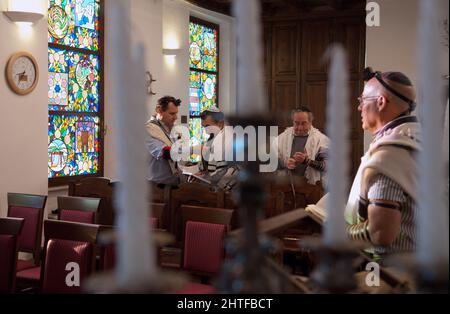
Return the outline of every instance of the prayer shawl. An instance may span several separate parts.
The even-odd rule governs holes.
[[[405,193],[409,194],[414,201],[417,202],[418,166],[415,154],[420,150],[420,125],[416,122],[407,122],[387,130],[376,136],[365,155],[361,159],[361,163],[353,183],[350,193],[345,211],[346,221],[350,224],[358,223],[357,217],[360,198],[367,200],[368,190],[368,184],[373,177],[378,174],[383,174],[400,185]]]
[[[329,140],[327,136],[322,133],[316,128],[312,127],[309,133],[307,141],[305,145],[305,149],[307,154],[310,159],[315,159],[320,149],[329,149]],[[292,146],[294,135],[293,131],[293,127],[289,127],[282,133],[278,137],[278,156],[280,161],[285,168],[287,165],[287,160],[291,157],[292,153]],[[322,172],[311,167],[307,167],[305,172],[305,176],[308,183],[314,185],[321,180],[324,187],[326,186],[327,180],[326,171]]]
[[[173,143],[168,134],[164,131],[162,127],[156,119],[156,118],[152,117],[146,124],[146,129],[149,135],[154,138],[164,143],[164,145],[168,146],[172,146]],[[170,160],[168,160],[169,165],[173,174],[177,174],[177,171],[176,166],[174,161]]]

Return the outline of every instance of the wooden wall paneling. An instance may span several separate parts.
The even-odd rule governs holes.
[[[297,72],[297,53],[298,55],[297,46],[297,27],[296,23],[277,24],[273,27],[272,48],[273,53],[272,62],[272,70],[274,76],[296,76]]]
[[[290,116],[291,109],[295,107],[298,98],[297,95],[298,88],[298,84],[296,80],[291,80],[283,81],[279,80],[274,82],[272,86],[272,102],[271,113],[276,114],[278,121],[279,131],[281,132],[285,127],[291,126],[292,122]]]
[[[279,117],[280,132],[286,127],[291,125],[290,112],[296,105],[305,104],[310,106],[315,116],[314,126],[324,132],[326,124],[326,104],[327,100],[328,60],[323,56],[332,42],[342,42],[348,53],[350,77],[350,90],[351,122],[349,122],[350,132],[352,166],[351,167],[352,177],[356,172],[363,150],[363,132],[361,128],[360,114],[357,110],[357,105],[354,100],[360,93],[363,87],[363,83],[360,76],[364,67],[365,49],[365,18],[364,1],[360,1],[362,6],[351,10],[337,10],[317,11],[305,13],[282,11],[287,14],[280,15],[278,11],[264,20],[265,64],[265,81],[270,102],[269,106],[271,113]]]
[[[327,88],[327,80],[319,80],[317,81],[309,81],[305,82],[305,104],[307,104],[313,113],[314,117],[313,126],[319,129],[320,131],[325,133],[326,119]]]

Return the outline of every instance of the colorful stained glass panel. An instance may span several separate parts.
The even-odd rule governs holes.
[[[85,116],[81,117],[75,116],[69,116],[49,115],[48,134],[48,177],[51,178],[66,176],[71,176],[97,173],[99,168],[99,117]]]
[[[217,71],[217,54],[218,32],[217,30],[206,26],[190,22],[189,26],[190,40],[190,67],[192,68],[210,71]]]
[[[199,118],[190,118],[189,121],[190,139],[190,143],[191,147],[198,145],[202,143],[203,143],[203,129],[204,129],[201,125],[201,119]],[[200,155],[195,154],[191,155],[191,162],[196,162],[200,161],[201,157]]]
[[[68,104],[68,73],[60,73],[48,72],[48,81],[49,91],[48,95],[49,101],[49,105],[53,105],[57,106],[66,107]]]
[[[204,110],[216,105],[217,101],[217,88],[216,75],[212,74],[194,71],[191,71],[190,74],[190,115],[198,115]]]
[[[99,47],[99,0],[49,0],[48,13],[48,42],[78,48],[86,49],[94,51],[98,51]]]
[[[54,48],[48,48],[49,94],[49,110],[84,112],[99,112],[99,61],[97,55],[88,54],[84,54],[77,52]],[[58,104],[56,101],[57,90],[63,91],[63,85],[57,85],[53,79],[59,74],[60,79],[62,77],[66,78],[67,85],[64,85],[67,96],[67,101]],[[50,85],[50,79],[52,79],[53,85]]]

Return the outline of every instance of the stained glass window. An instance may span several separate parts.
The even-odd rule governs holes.
[[[213,106],[218,106],[218,79],[219,75],[218,71],[219,49],[219,26],[214,24],[191,17],[189,25],[189,53],[190,74],[189,85],[189,111],[190,117],[189,126],[191,138],[191,143],[203,143],[203,131],[199,117],[202,111]],[[199,159],[197,155],[193,157],[194,162]]]
[[[101,31],[103,22],[100,13],[101,0],[48,0],[48,108],[49,112],[48,133],[48,177],[51,183],[64,182],[64,177],[72,177],[88,175],[102,175],[101,154],[103,142],[101,134],[102,118],[101,90],[102,82],[102,42]]]

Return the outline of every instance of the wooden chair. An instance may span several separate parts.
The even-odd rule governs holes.
[[[113,201],[115,188],[115,183],[111,182],[109,178],[101,177],[88,177],[75,182],[71,182],[69,185],[69,189],[68,196],[90,197],[97,198],[101,199],[97,215],[97,223],[105,225],[113,225],[114,221],[115,213]]]
[[[18,253],[18,241],[24,222],[24,218],[0,218],[0,289],[0,293],[13,293],[15,289],[15,278]]]
[[[166,209],[166,204],[162,203],[150,203],[151,208],[150,211],[151,211],[149,219],[150,219],[150,225],[154,228],[160,228],[162,225],[162,219],[164,212]]]
[[[189,222],[200,222],[208,224],[203,226],[199,225],[192,225],[192,229],[193,231],[197,230],[198,232],[202,233],[203,231],[202,227],[209,228],[216,231],[220,233],[221,232],[220,227],[218,230],[217,226],[211,226],[216,225],[223,226],[223,237],[230,230],[230,226],[233,216],[234,210],[230,209],[216,208],[195,206],[183,205],[181,206],[182,220],[182,231],[183,237],[182,242],[183,251],[181,255],[181,265],[184,267],[186,260],[185,261],[186,255],[186,238],[187,234],[186,227]],[[198,274],[203,276],[206,275],[211,275],[211,273],[199,271]],[[207,245],[209,240],[207,237],[205,245]]]
[[[7,217],[24,218],[24,224],[19,239],[19,252],[33,253],[33,260],[23,260],[19,259],[17,265],[17,271],[34,267],[40,263],[41,242],[42,236],[42,227],[45,204],[48,196],[40,195],[17,193],[7,193],[8,207]]]
[[[172,190],[166,218],[168,217],[165,228],[175,235],[179,240],[182,235],[182,229],[179,224],[182,223],[181,214],[181,205],[187,205],[216,208],[224,208],[225,194],[223,190],[218,190],[206,185],[197,183],[186,183],[180,185],[178,189]]]
[[[80,197],[68,196],[57,196],[58,212],[58,220],[70,221],[74,222],[87,223],[97,223],[97,214],[100,205],[101,199],[97,198]]]
[[[209,207],[196,206],[186,205],[181,205],[182,223],[182,234],[184,234],[185,228],[187,221],[194,221],[211,223],[220,224],[225,226],[227,233],[231,228],[231,222],[233,217],[234,211],[233,209],[229,209]]]
[[[217,292],[209,283],[210,279],[218,274],[222,263],[225,257],[224,243],[226,234],[229,229],[234,210],[183,205],[181,208],[183,224],[183,250],[181,254],[181,268],[193,275],[200,278],[201,282],[191,281],[182,288],[175,292],[179,294],[209,294]]]
[[[42,293],[80,293],[83,286],[83,280],[89,276],[95,269],[95,245],[97,242],[99,227],[98,225],[63,221],[45,220],[44,223],[45,248],[43,258],[43,267],[41,267],[42,289]],[[70,287],[66,285],[66,278],[68,271],[65,269],[67,264],[73,262],[78,263],[80,271],[80,286],[74,286]]]

